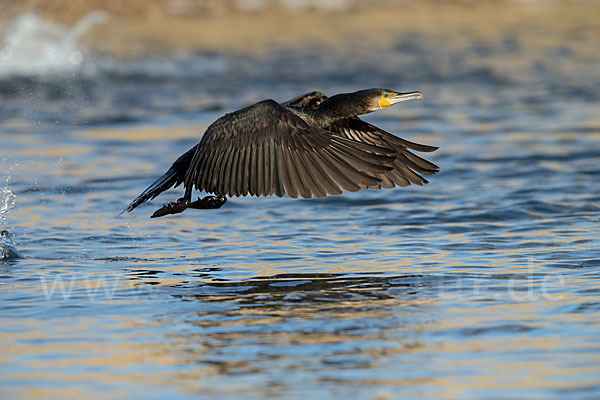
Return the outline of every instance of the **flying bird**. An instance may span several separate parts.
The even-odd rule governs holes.
[[[209,126],[198,144],[179,157],[166,172],[124,209],[128,213],[141,204],[182,183],[185,190],[184,196],[175,202],[169,202],[153,213],[152,218],[180,213],[186,209],[216,209],[225,204],[227,197],[284,195],[307,198],[341,194],[343,189],[353,192],[364,189],[377,189],[414,184],[420,185],[429,182],[420,175],[432,175],[440,171],[438,166],[418,156],[411,151],[428,152],[436,151],[437,147],[415,143],[398,137],[362,120],[357,117],[404,101],[424,98],[420,92],[401,93],[385,89],[367,89],[351,93],[343,93],[329,97],[318,91],[305,94],[281,104],[273,100],[265,100],[240,110],[224,115]],[[214,194],[192,201],[193,188]]]

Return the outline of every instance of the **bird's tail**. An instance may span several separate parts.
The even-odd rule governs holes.
[[[184,181],[185,175],[190,165],[197,147],[196,145],[181,156],[175,161],[166,173],[159,178],[134,200],[133,200],[123,212],[130,212],[141,204],[156,197],[161,193],[173,187],[177,187]]]

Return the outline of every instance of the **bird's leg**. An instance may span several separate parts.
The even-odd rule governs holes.
[[[164,205],[159,209],[155,211],[151,218],[155,218],[160,217],[167,215],[180,213],[190,206],[190,201],[184,198],[180,198],[175,202],[170,202]]]
[[[155,211],[151,218],[155,218],[173,214],[181,213],[191,205],[191,186],[185,190],[184,197],[178,199],[177,202],[170,202],[164,205],[159,209]]]
[[[206,196],[203,198],[199,198],[195,201],[189,204],[189,208],[200,209],[217,209],[224,205],[227,200],[225,196],[220,195],[218,196]]]

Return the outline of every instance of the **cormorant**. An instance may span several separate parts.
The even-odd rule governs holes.
[[[300,196],[307,198],[341,194],[342,190],[355,191],[368,188],[377,189],[428,183],[420,174],[431,175],[439,171],[438,166],[412,153],[409,149],[424,152],[433,152],[437,147],[414,143],[395,136],[360,119],[356,116],[375,111],[399,102],[423,98],[420,92],[400,93],[385,89],[367,89],[351,93],[344,93],[329,97],[320,92],[311,92],[280,104],[272,100],[266,100],[223,116],[208,127],[200,142],[177,159],[165,174],[155,181],[124,210],[129,212],[146,201],[154,198],[164,191],[183,183],[186,192],[182,198],[164,205],[153,214],[152,218],[179,213],[187,208],[212,209],[221,207],[226,201],[226,196],[268,196],[274,194],[281,197],[286,193],[293,198]],[[191,202],[193,188],[214,194]]]

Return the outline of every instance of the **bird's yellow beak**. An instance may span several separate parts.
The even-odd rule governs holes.
[[[394,104],[405,101],[417,99],[423,99],[423,94],[417,91],[412,92],[402,93],[385,93],[379,101],[379,105],[383,108],[387,107]]]

